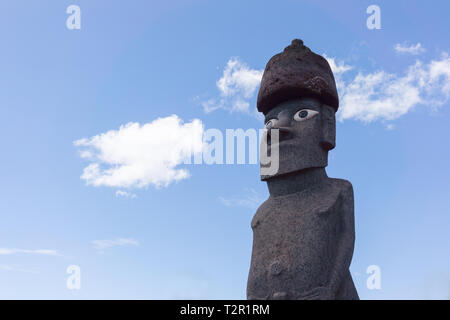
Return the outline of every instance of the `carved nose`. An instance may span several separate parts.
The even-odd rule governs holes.
[[[279,142],[283,141],[293,138],[292,129],[290,128],[291,124],[291,120],[290,112],[287,110],[283,110],[278,114],[277,119],[277,120],[272,128],[273,129],[278,129],[279,131]],[[271,139],[271,134],[269,129],[268,135]]]
[[[269,144],[273,143],[274,141],[270,140],[272,139],[272,135],[271,133],[272,129],[278,129],[279,131],[279,140],[280,142],[283,141],[293,138],[292,129],[287,127],[282,127],[274,126],[270,131],[269,129],[267,133]]]
[[[271,129],[278,129],[279,131],[279,142],[284,141],[293,138],[293,132],[291,128],[291,121],[292,121],[290,113],[288,110],[282,110],[277,116],[276,120],[267,132],[268,144],[272,144],[273,143],[272,138]]]

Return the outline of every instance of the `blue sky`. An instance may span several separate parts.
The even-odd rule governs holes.
[[[258,205],[268,196],[266,185],[259,180],[259,165],[185,165],[176,161],[164,171],[160,141],[168,141],[167,135],[157,136],[150,130],[158,118],[178,117],[166,127],[178,130],[178,138],[192,133],[195,122],[205,129],[261,128],[263,124],[255,111],[258,76],[270,57],[282,50],[293,38],[301,38],[309,48],[334,62],[341,98],[336,147],[330,154],[328,176],[350,179],[355,191],[356,244],[351,269],[361,299],[430,298],[450,298],[449,216],[450,174],[448,170],[450,123],[450,81],[448,1],[434,1],[432,6],[422,1],[131,1],[29,1],[15,0],[0,3],[1,48],[0,141],[2,156],[0,160],[0,298],[127,298],[169,298],[244,299],[252,244],[250,221]],[[122,168],[121,157],[131,155],[130,174],[119,172],[117,179],[105,179],[105,171],[81,178],[86,167],[95,162],[104,170]],[[381,9],[381,30],[370,30],[366,27],[367,7],[376,3]],[[73,3],[81,8],[81,30],[68,30],[66,8]],[[67,266],[78,265],[81,269],[81,290],[67,290]],[[368,290],[366,268],[377,264],[381,270],[381,290]],[[122,127],[131,122],[137,128],[133,133]],[[153,166],[141,165],[154,155]],[[150,141],[146,149],[134,141]],[[108,142],[99,135],[111,132]],[[82,150],[98,153],[88,157]],[[116,138],[127,132],[125,141]]]

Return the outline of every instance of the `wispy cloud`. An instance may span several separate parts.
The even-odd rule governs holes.
[[[407,68],[403,73],[394,73],[383,70],[379,70],[372,72],[362,72],[355,66],[325,55],[335,76],[340,99],[340,109],[337,116],[340,121],[352,119],[368,122],[379,120],[393,120],[409,112],[416,106],[425,105],[436,108],[446,103],[450,95],[450,59],[445,51],[440,58],[429,61],[418,60]],[[249,100],[254,97],[264,71],[251,68],[237,58],[233,58],[228,61],[222,76],[216,84],[221,96],[202,103],[206,113],[218,109],[225,109],[232,112],[239,111],[252,114],[250,107]],[[396,52],[415,54],[423,53],[425,50],[420,43],[410,46],[398,44],[394,46]],[[386,125],[389,130],[393,129],[393,125]]]
[[[337,116],[339,120],[354,119],[369,122],[377,120],[393,120],[407,113],[418,105],[425,105],[437,108],[447,102],[450,96],[450,59],[447,53],[443,53],[440,59],[424,62],[419,60],[409,66],[403,74],[390,73],[383,70],[366,73],[359,71],[355,76],[347,71],[355,69],[342,63],[337,64],[333,58],[327,58],[335,74],[340,98],[340,109]]]
[[[48,255],[49,256],[61,256],[61,254],[59,254],[57,250],[45,249],[39,249],[31,250],[27,249],[9,248],[0,248],[0,255],[24,254]]]
[[[260,205],[261,205],[264,200],[254,189],[250,188],[245,188],[242,196],[238,197],[227,198],[223,197],[219,197],[220,202],[224,205],[226,206],[233,207],[243,207],[251,209],[256,209]]]
[[[114,247],[129,246],[138,246],[139,242],[136,240],[132,238],[116,238],[118,239],[108,240],[93,240],[92,243],[93,244],[95,249],[99,250],[103,250]]]
[[[406,54],[418,55],[423,53],[427,50],[426,49],[422,47],[421,43],[417,43],[416,45],[412,45],[400,44],[399,43],[394,46],[394,50],[399,53]]]
[[[342,61],[336,61],[336,59],[332,57],[329,57],[325,54],[323,54],[323,57],[327,60],[334,75],[337,76],[341,75],[346,72],[351,70],[355,68],[354,67],[349,65],[347,65]]]
[[[0,269],[1,271],[14,272],[20,272],[27,273],[38,274],[39,272],[35,270],[29,269],[27,269],[20,267],[12,265],[0,265]]]
[[[121,190],[117,190],[115,194],[117,198],[118,197],[122,197],[134,199],[137,198],[137,195],[133,193]]]
[[[202,103],[205,112],[208,113],[218,109],[224,109],[233,112],[237,112],[252,113],[249,101],[254,96],[262,78],[263,70],[252,69],[237,58],[231,58],[227,63],[222,76],[216,83],[216,85],[219,91],[219,97],[210,99]]]
[[[88,185],[124,188],[142,188],[151,185],[158,187],[168,186],[172,182],[188,178],[190,173],[185,169],[178,168],[185,158],[202,152],[204,127],[201,121],[197,119],[184,124],[176,115],[163,118],[159,118],[150,123],[140,124],[131,122],[122,126],[117,130],[113,130],[88,138],[78,140],[73,143],[80,149],[80,156],[93,162],[83,169],[81,177]]]

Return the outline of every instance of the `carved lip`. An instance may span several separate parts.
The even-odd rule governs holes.
[[[288,145],[292,145],[298,142],[294,141],[294,138],[289,138],[291,139],[283,140],[282,140],[277,143],[272,144],[267,146],[267,151],[270,152],[271,152],[271,147],[274,146],[278,146],[279,150],[281,148],[283,148]]]

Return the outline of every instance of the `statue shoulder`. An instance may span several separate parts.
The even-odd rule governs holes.
[[[265,214],[270,210],[267,209],[271,207],[270,202],[271,198],[270,197],[264,201],[258,208],[252,219],[251,224],[252,229],[256,227],[263,218]]]
[[[338,188],[342,193],[350,194],[349,193],[353,194],[353,187],[351,182],[347,180],[343,179],[333,178],[331,178],[329,179],[334,188]]]
[[[349,214],[353,215],[354,209],[354,196],[353,187],[350,181],[343,179],[330,179],[334,181],[332,182],[339,191],[339,196],[341,200],[342,209],[344,212],[348,212]]]
[[[329,179],[333,189],[337,191],[341,199],[343,199],[345,203],[346,202],[353,204],[354,198],[353,186],[352,185],[350,181],[343,179],[331,178]]]

